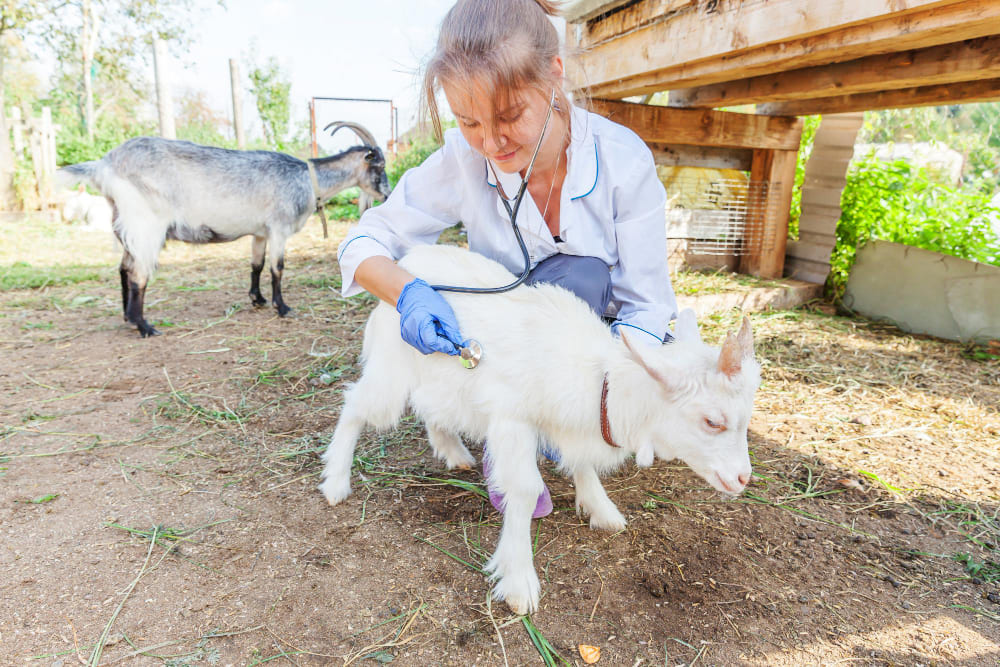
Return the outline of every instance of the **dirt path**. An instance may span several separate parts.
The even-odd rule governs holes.
[[[534,525],[543,605],[530,619],[511,618],[505,604],[490,604],[480,567],[497,541],[498,517],[478,493],[479,472],[447,473],[430,455],[424,431],[411,419],[392,433],[365,435],[359,445],[354,496],[332,509],[317,490],[318,455],[336,424],[343,385],[355,376],[361,328],[372,300],[339,298],[334,247],[310,228],[289,243],[285,295],[296,316],[285,321],[248,305],[248,244],[168,248],[148,297],[147,315],[165,335],[145,341],[121,321],[114,251],[105,237],[42,225],[0,224],[0,278],[19,260],[19,281],[49,279],[50,287],[0,291],[0,665],[72,665],[88,658],[107,629],[101,664],[233,665],[274,664],[543,665],[537,643],[551,646],[554,664],[581,664],[578,644],[601,646],[601,665],[999,664],[1000,660],[1000,445],[1000,363],[967,358],[961,346],[905,336],[895,330],[800,310],[752,317],[765,374],[750,435],[756,475],[747,494],[734,502],[720,498],[686,468],[661,462],[644,471],[630,466],[605,481],[609,494],[630,521],[627,531],[613,535],[592,531],[576,517],[571,485],[543,465],[557,511]],[[703,321],[706,336],[719,341],[736,313]]]

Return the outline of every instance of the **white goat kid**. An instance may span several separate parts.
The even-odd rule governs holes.
[[[632,345],[626,337],[617,340],[599,317],[570,292],[554,285],[538,285],[489,296],[446,293],[464,334],[480,341],[485,355],[474,372],[464,369],[456,359],[440,354],[424,356],[400,339],[398,313],[384,302],[373,311],[366,326],[362,353],[363,371],[359,381],[346,391],[342,414],[324,458],[326,463],[320,489],[334,506],[350,494],[350,475],[356,441],[365,425],[387,430],[398,423],[408,404],[425,423],[433,450],[450,468],[475,464],[460,437],[483,441],[492,464],[490,486],[503,493],[506,505],[497,550],[487,566],[495,582],[494,597],[505,600],[517,614],[536,610],[541,587],[533,566],[530,533],[531,515],[543,487],[536,458],[540,441],[558,452],[560,470],[574,479],[577,509],[589,515],[591,528],[620,531],[627,523],[601,485],[598,475],[614,470],[634,454],[639,465],[650,465],[655,457],[682,460],[716,489],[728,494],[741,493],[751,475],[746,432],[761,368],[753,357],[752,335],[746,317],[737,336],[730,334],[721,350],[702,344],[691,311],[685,311],[677,324],[677,341],[657,348]],[[473,253],[441,245],[416,248],[399,262],[402,267],[429,282],[489,286],[509,283],[514,277],[499,264]],[[610,431],[610,444],[602,435],[602,415]]]

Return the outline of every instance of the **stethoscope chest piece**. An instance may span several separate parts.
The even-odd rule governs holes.
[[[460,350],[460,359],[463,366],[467,369],[474,369],[479,365],[483,352],[482,347],[479,342],[473,339],[469,339],[466,343]]]

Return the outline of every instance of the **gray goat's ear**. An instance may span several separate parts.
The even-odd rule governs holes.
[[[695,312],[690,308],[684,308],[678,315],[674,324],[674,331],[675,337],[679,340],[701,341],[700,332],[697,323]]]
[[[620,331],[620,335],[625,345],[630,358],[643,368],[651,377],[662,385],[666,389],[670,389],[670,385],[662,374],[648,365],[642,355],[637,346],[632,344],[629,339],[629,335],[624,331]]]
[[[364,158],[366,162],[370,164],[374,164],[380,166],[384,163],[381,153],[376,149],[370,149],[366,154]]]

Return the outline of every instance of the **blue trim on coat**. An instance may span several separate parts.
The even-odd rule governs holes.
[[[663,340],[659,337],[652,333],[640,327],[620,321],[617,321],[611,325],[613,330],[617,326],[626,326],[637,329],[655,338],[662,344]]]
[[[338,261],[339,263],[343,255],[346,251],[350,244],[357,240],[361,238],[369,238],[374,241],[380,245],[383,245],[377,240],[370,236],[366,235],[361,235],[353,238],[345,245],[343,249],[338,256]]]
[[[597,143],[596,136],[594,140],[595,156],[596,167],[595,170],[595,179],[593,184],[590,189],[585,193],[571,198],[571,201],[584,197],[588,195],[593,192],[596,187],[598,179],[599,173],[599,155],[597,151]]]

